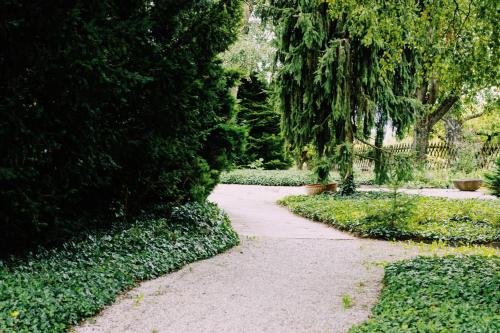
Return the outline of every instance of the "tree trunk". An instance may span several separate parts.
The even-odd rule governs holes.
[[[348,119],[346,123],[346,128],[345,143],[348,147],[349,150],[345,152],[347,154],[345,163],[340,170],[341,174],[340,195],[349,195],[353,194],[356,190],[354,179],[353,169],[354,159],[353,149],[354,139],[353,127],[350,119]]]
[[[250,18],[253,12],[254,6],[254,0],[245,0],[243,4],[243,23],[242,30],[243,34],[248,34],[249,32],[250,25],[249,24]]]
[[[383,184],[386,180],[387,176],[384,168],[383,153],[382,151],[385,134],[385,128],[387,121],[387,114],[384,112],[382,112],[377,122],[376,127],[375,148],[374,153],[375,163],[374,167],[375,177],[375,182],[378,184]]]
[[[417,161],[422,162],[426,160],[427,155],[427,151],[429,143],[430,134],[430,130],[425,118],[424,119],[417,121],[415,125],[414,132],[414,137],[413,146],[416,152],[417,156]]]
[[[304,160],[303,159],[299,157],[300,158],[296,158],[295,163],[298,170],[303,170],[304,162]]]
[[[443,100],[439,106],[435,108],[432,112],[426,115],[421,116],[417,121],[414,126],[414,140],[413,145],[415,150],[417,154],[417,160],[421,162],[426,160],[427,149],[429,144],[429,140],[431,132],[436,123],[444,117],[451,109],[460,98],[457,96],[451,95]]]
[[[456,147],[459,143],[463,141],[463,122],[459,119],[455,117],[443,117],[445,132],[445,141],[448,146],[452,147]]]

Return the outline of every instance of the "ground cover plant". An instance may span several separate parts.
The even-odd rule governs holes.
[[[373,316],[365,323],[352,327],[349,333],[376,332],[385,333],[408,332],[448,332],[452,333],[467,332],[500,332],[500,277],[498,273],[500,269],[500,257],[464,256],[448,256],[446,257],[424,257],[393,263],[385,267],[384,288],[379,301],[372,310]]]
[[[42,250],[22,260],[11,259],[6,262],[0,262],[0,332],[65,332],[69,325],[74,325],[84,318],[94,315],[104,306],[113,302],[117,294],[135,285],[137,281],[153,278],[177,269],[190,262],[212,256],[238,244],[238,236],[231,228],[228,218],[213,204],[193,203],[174,208],[170,217],[157,219],[145,218],[131,225],[119,227],[101,234],[90,234],[84,240],[68,242],[58,249]]]
[[[312,172],[308,170],[298,170],[294,169],[288,170],[268,170],[246,169],[236,169],[231,171],[222,173],[220,179],[222,183],[229,184],[259,185],[272,186],[301,186],[314,182],[315,178]],[[483,178],[487,170],[477,170],[471,175],[466,175],[461,173],[453,172],[449,169],[443,169],[441,170],[416,170],[414,173],[414,178],[403,185],[402,188],[454,188],[453,180],[463,178]],[[373,171],[363,171],[355,168],[355,181],[357,185],[375,185],[375,175]],[[330,179],[334,181],[339,181],[339,175],[334,170],[331,174]]]
[[[287,207],[294,213],[318,221],[328,223],[339,229],[351,232],[362,237],[367,237],[387,239],[408,239],[428,241],[439,240],[455,243],[467,244],[476,243],[487,243],[500,241],[500,202],[496,200],[479,200],[475,199],[463,200],[398,194],[398,202],[395,208],[392,194],[380,192],[363,192],[347,197],[342,197],[336,194],[327,194],[315,196],[289,196],[279,202]]]
[[[268,170],[246,169],[236,169],[231,171],[221,173],[220,182],[224,184],[260,185],[267,186],[301,186],[318,182],[317,181],[316,177],[312,171],[306,170]],[[360,172],[356,177],[357,185],[367,185],[372,184],[372,180],[368,178]],[[337,172],[331,172],[330,179],[333,181],[339,181],[339,176]]]
[[[314,181],[314,176],[312,172],[304,170],[267,170],[245,169],[238,169],[222,173],[219,182],[226,184],[259,185],[270,186],[300,186],[313,183]]]

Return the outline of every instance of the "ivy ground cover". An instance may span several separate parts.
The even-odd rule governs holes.
[[[258,185],[267,186],[301,186],[317,182],[312,171],[306,170],[268,170],[246,169],[237,169],[229,172],[223,172],[220,178],[220,182],[224,184]],[[371,175],[362,174],[360,173],[355,175],[355,180],[358,185],[369,185],[373,183]],[[338,181],[339,177],[337,172],[332,172],[329,178],[333,181]]]
[[[137,281],[154,278],[180,268],[185,264],[212,256],[237,244],[239,240],[237,235],[232,229],[228,219],[214,204],[188,204],[174,209],[169,218],[155,219],[144,219],[126,227],[118,227],[106,233],[89,235],[80,241],[68,242],[58,249],[48,250],[41,250],[21,260],[11,259],[7,262],[0,262],[0,332],[66,332],[69,326],[76,324],[83,319],[95,314],[106,305],[113,302],[117,294],[136,285]]]
[[[256,185],[271,186],[299,186],[314,183],[314,177],[312,171],[300,170],[267,170],[245,169],[238,169],[228,172],[221,173],[221,183],[226,184]]]
[[[483,333],[500,331],[500,258],[496,256],[491,257],[471,256],[450,256],[446,257],[421,257],[414,259],[390,264],[385,268],[384,287],[379,301],[372,310],[372,317],[363,324],[353,327],[349,333],[361,333],[438,332],[457,333],[468,332]]]
[[[373,192],[364,192],[349,197],[327,194],[312,196],[289,196],[280,201],[282,205],[287,206],[292,212],[313,220],[330,224],[338,229],[350,232],[362,237],[403,240],[408,239],[423,241],[431,241],[438,240],[462,244],[499,242],[500,238],[500,202],[496,200],[465,200],[416,196],[398,194],[396,204],[391,193]]]

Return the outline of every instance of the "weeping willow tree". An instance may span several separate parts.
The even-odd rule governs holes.
[[[274,26],[276,36],[278,69],[275,79],[281,103],[283,132],[292,149],[312,143],[321,159],[337,162],[342,180],[341,187],[346,194],[354,190],[353,167],[353,144],[355,139],[364,140],[368,139],[377,119],[382,120],[382,128],[390,120],[398,135],[402,135],[412,121],[414,112],[418,105],[413,98],[416,89],[415,74],[418,64],[413,47],[409,41],[411,36],[405,27],[410,26],[415,14],[414,1],[338,0],[325,1],[315,0],[270,0],[262,7],[263,16],[270,19]]]

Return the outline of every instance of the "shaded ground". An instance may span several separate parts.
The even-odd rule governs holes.
[[[241,245],[219,256],[192,264],[179,271],[145,283],[124,295],[114,304],[97,317],[75,329],[79,332],[286,332],[346,332],[352,325],[368,318],[371,307],[376,301],[381,285],[383,263],[413,256],[416,250],[404,249],[402,245],[389,242],[356,238],[320,223],[316,223],[293,215],[285,209],[276,205],[275,201],[283,196],[303,193],[303,188],[232,185],[219,185],[210,198],[221,206],[230,216],[234,227],[241,237]],[[347,295],[353,302],[352,308],[344,308],[342,300]]]

